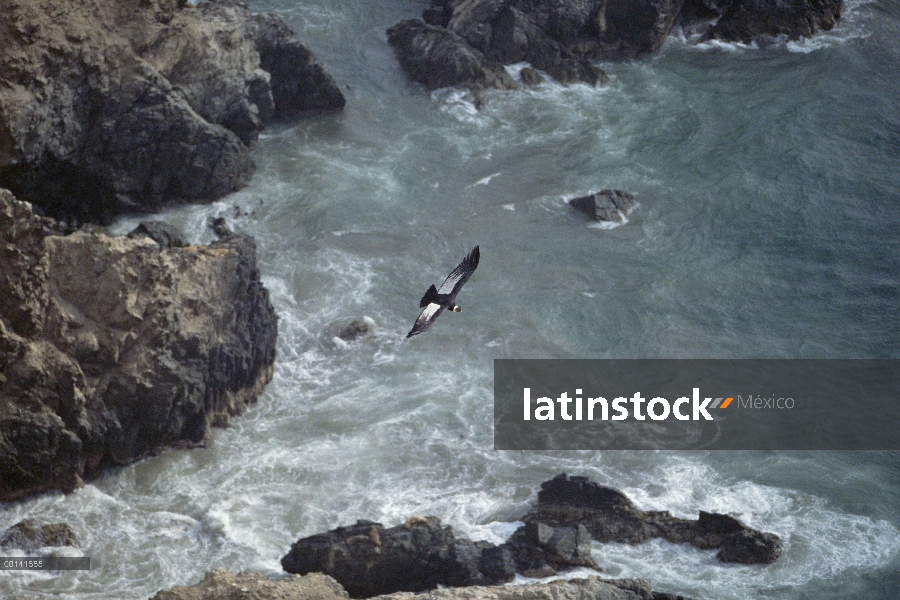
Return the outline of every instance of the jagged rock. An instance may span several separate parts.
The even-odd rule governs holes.
[[[749,42],[761,36],[784,36],[788,39],[795,40],[804,37],[810,37],[818,32],[832,29],[843,12],[843,0],[731,0],[724,8],[718,21],[707,33],[707,37],[731,41]]]
[[[312,52],[293,37],[293,31],[278,17],[271,14],[260,14],[253,17],[250,23],[250,32],[260,56],[261,66],[271,77],[271,86],[276,118],[287,118],[298,112],[342,109],[346,105],[346,100],[333,78],[315,58]]]
[[[35,216],[27,203],[16,200],[7,190],[0,190],[0,371],[0,502],[51,489],[71,490],[81,485],[83,479],[97,476],[106,465],[129,463],[168,445],[203,443],[211,425],[224,425],[258,395],[271,377],[275,354],[276,318],[256,268],[255,243],[248,236],[232,234],[208,246],[162,247],[148,238],[133,239],[80,231],[64,237],[51,219]]]
[[[582,566],[601,570],[591,557],[591,536],[585,527],[579,524],[573,527],[553,527],[538,521],[530,521],[514,533],[502,546],[509,549],[516,564],[516,571],[528,577],[548,577],[568,568]]]
[[[484,56],[483,52],[467,44],[461,37],[446,29],[430,25],[415,19],[399,23],[388,30],[388,41],[393,47],[401,65],[411,78],[431,89],[455,86],[464,87],[474,91],[493,88],[500,89],[514,89],[518,86],[502,65]]]
[[[77,537],[70,527],[66,523],[46,524],[42,525],[31,519],[25,519],[5,531],[0,537],[0,548],[7,549],[18,549],[28,552],[33,552],[43,547],[78,546]]]
[[[290,573],[301,574],[321,572],[333,577],[342,584],[351,596],[361,598],[398,591],[421,591],[435,588],[439,585],[462,586],[504,583],[512,580],[515,574],[515,565],[507,549],[485,542],[476,542],[456,537],[449,526],[442,527],[437,517],[413,517],[405,524],[387,529],[379,523],[361,520],[356,524],[298,540],[281,560],[284,570]]]
[[[520,77],[523,83],[531,87],[539,85],[545,82],[545,78],[535,69],[526,67],[520,71]]]
[[[202,581],[192,586],[178,586],[159,592],[150,600],[345,600],[349,597],[344,589],[331,577],[318,573],[313,573],[303,576],[294,575],[286,579],[272,580],[260,574],[246,573],[233,574],[219,569],[207,573]]]
[[[602,2],[593,19],[598,36],[599,52],[603,57],[632,58],[645,56],[659,49],[675,23],[684,0],[609,0]]]
[[[162,248],[183,247],[187,245],[183,238],[181,232],[174,227],[166,223],[158,221],[146,221],[140,223],[137,227],[127,234],[128,237],[134,239],[144,237],[151,239],[155,242]]]
[[[617,490],[599,485],[584,478],[562,474],[543,484],[536,509],[524,517],[525,524],[540,523],[554,527],[575,527],[583,524],[595,541],[636,544],[655,538],[663,538],[674,543],[689,543],[701,549],[721,548],[717,557],[724,562],[739,562],[748,564],[771,563],[778,559],[783,551],[783,545],[778,536],[750,528],[731,516],[701,512],[698,520],[678,519],[666,511],[644,511],[637,509],[629,499]]]
[[[298,71],[322,71],[309,57],[290,74],[279,71],[271,77],[261,67],[254,32],[270,63],[278,63],[278,52],[285,52],[291,61],[300,61],[299,45],[281,36],[267,33],[276,28],[273,20],[252,19],[243,2],[220,0],[189,6],[182,0],[0,0],[0,113],[0,185],[44,208],[51,215],[105,223],[121,212],[150,212],[174,201],[210,201],[245,185],[254,167],[250,153],[259,132],[276,110],[271,89],[300,91],[297,81],[309,81]],[[314,97],[322,92],[309,88]]]
[[[622,223],[637,205],[633,195],[627,192],[616,190],[604,190],[597,193],[573,199],[569,203],[575,209],[587,215],[595,221],[618,223]]]

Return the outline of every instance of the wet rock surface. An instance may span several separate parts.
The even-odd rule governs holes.
[[[760,36],[786,36],[790,39],[810,36],[833,27],[842,12],[843,0],[560,0],[433,0],[420,19],[405,21],[388,30],[388,40],[395,50],[401,65],[411,78],[429,88],[456,86],[474,90],[515,88],[502,66],[524,61],[563,84],[582,82],[596,86],[605,84],[609,79],[596,62],[600,60],[641,58],[655,52],[661,47],[674,25],[679,22],[689,34],[700,32],[719,39],[734,41],[749,41]],[[532,73],[523,74],[523,84],[534,85],[537,80]]]
[[[523,518],[526,524],[539,523],[553,527],[585,527],[595,541],[637,544],[656,538],[662,538],[674,543],[689,543],[701,549],[720,549],[717,558],[722,561],[749,564],[763,564],[775,562],[783,553],[783,544],[776,534],[762,532],[748,527],[732,516],[700,511],[698,520],[681,519],[673,516],[667,511],[644,511],[637,509],[627,497],[617,490],[596,484],[585,478],[562,474],[542,484],[536,509]]]
[[[624,222],[626,217],[638,206],[633,194],[619,190],[604,190],[597,193],[582,197],[575,198],[569,201],[570,206],[576,210],[599,222],[620,223]]]
[[[486,542],[474,542],[454,535],[452,528],[445,526],[435,517],[413,517],[404,524],[389,528],[374,522],[361,520],[356,524],[298,540],[281,560],[284,571],[296,574],[321,572],[335,578],[352,597],[362,598],[399,591],[415,592],[432,589],[438,586],[465,586],[504,583],[512,580],[515,574],[515,564],[507,550]]]
[[[271,377],[275,355],[276,317],[256,267],[255,242],[247,235],[229,234],[208,246],[163,247],[148,237],[132,238],[80,231],[63,236],[55,220],[34,215],[29,204],[16,200],[7,190],[0,190],[0,335],[0,500],[7,501],[47,490],[70,491],[101,472],[105,466],[127,464],[167,446],[202,444],[213,425],[223,426],[257,397]]]

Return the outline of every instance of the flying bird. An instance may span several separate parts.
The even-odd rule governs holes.
[[[408,334],[408,338],[426,331],[432,327],[437,318],[446,308],[454,312],[461,312],[461,308],[455,304],[457,294],[478,266],[480,255],[479,246],[476,246],[469,254],[448,276],[438,290],[432,283],[420,302],[420,307],[424,309],[417,319],[412,329]]]

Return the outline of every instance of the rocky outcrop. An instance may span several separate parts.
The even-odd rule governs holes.
[[[489,89],[513,89],[518,86],[500,63],[489,58],[481,51],[468,45],[461,37],[446,29],[429,25],[417,20],[406,20],[390,28],[387,33],[389,42],[394,48],[400,64],[411,78],[431,89],[446,87],[464,87],[474,91]]]
[[[18,549],[29,553],[34,552],[41,548],[47,547],[78,546],[77,536],[66,523],[44,524],[42,525],[33,519],[25,519],[6,530],[0,537],[0,549]]]
[[[637,509],[627,497],[617,490],[599,485],[583,477],[572,477],[562,474],[542,484],[536,509],[523,518],[527,526],[538,523],[555,527],[585,527],[595,541],[637,544],[656,538],[663,538],[674,543],[689,543],[701,549],[719,549],[717,556],[720,561],[749,564],[772,563],[783,553],[783,544],[775,534],[761,532],[746,526],[734,517],[701,511],[698,520],[678,519],[666,511],[644,511]]]
[[[605,190],[587,196],[575,198],[569,201],[570,206],[574,209],[585,214],[592,219],[599,222],[616,223],[623,223],[625,219],[636,207],[637,203],[632,194],[619,190]]]
[[[760,37],[772,37],[783,36],[790,40],[794,40],[812,36],[818,32],[832,29],[843,12],[843,0],[731,0],[723,5],[716,5],[722,11],[717,21],[708,32],[706,37],[731,41],[749,42]]]
[[[485,542],[476,542],[456,537],[449,526],[443,527],[437,517],[413,517],[404,524],[389,528],[375,522],[360,520],[356,524],[298,540],[281,560],[284,571],[296,574],[319,572],[332,576],[354,597],[362,598],[399,591],[415,592],[432,589],[439,585],[450,586],[488,585],[511,581],[515,574],[515,565],[507,549]]]
[[[343,107],[343,96],[309,52],[289,36],[288,28],[274,17],[252,17],[242,2],[222,0],[190,6],[183,0],[0,0],[0,184],[54,215],[104,223],[120,212],[151,211],[174,201],[210,201],[245,185],[254,167],[250,154],[260,130],[273,116],[305,109]],[[265,72],[260,60],[273,70]]]
[[[784,34],[791,39],[810,36],[820,30],[830,29],[841,14],[843,0],[560,0],[433,0],[420,20],[405,21],[391,28],[387,36],[402,66],[412,79],[431,88],[457,86],[477,91],[485,88],[508,89],[512,87],[501,66],[525,61],[562,83],[584,82],[598,86],[609,80],[595,62],[601,59],[639,58],[658,51],[678,19],[689,33],[702,32],[720,39],[747,41],[761,35],[775,36]],[[522,83],[533,85],[540,81],[533,72],[527,71]]]
[[[304,576],[293,576],[287,579],[271,580],[263,575],[248,573],[233,574],[219,568],[206,574],[203,580],[192,586],[178,586],[159,592],[150,600],[345,600],[349,597],[344,589],[332,577],[314,572]]]
[[[280,18],[271,14],[254,15],[248,23],[249,31],[259,53],[262,69],[271,75],[271,91],[274,104],[275,117],[283,119],[291,117],[301,112],[343,109],[346,100],[332,77],[316,59],[312,52],[294,38],[294,34]]]
[[[653,591],[649,581],[638,579],[603,579],[596,576],[584,579],[558,580],[550,582],[511,586],[477,586],[462,588],[443,588],[420,593],[402,592],[378,596],[374,600],[620,600],[689,600],[683,597]],[[234,574],[221,570],[208,572],[201,582],[192,586],[179,586],[158,593],[150,600],[336,600],[349,598],[346,592],[332,577],[316,573],[272,581],[262,575],[247,573]]]
[[[110,464],[127,464],[168,445],[203,443],[211,425],[224,425],[258,395],[271,376],[275,354],[276,318],[256,267],[254,240],[244,235],[229,234],[208,246],[162,247],[150,237],[118,237],[83,231],[63,236],[54,220],[34,215],[29,204],[16,200],[8,191],[0,190],[0,355],[0,502],[47,490],[72,490]]]
[[[564,570],[579,566],[601,570],[591,557],[591,535],[582,524],[571,527],[552,527],[537,520],[520,527],[502,546],[510,550],[518,572],[527,577],[541,578],[555,575]]]

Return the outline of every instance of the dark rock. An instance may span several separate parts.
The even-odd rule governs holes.
[[[370,333],[371,328],[368,322],[363,319],[355,319],[343,328],[336,336],[345,341],[353,341]]]
[[[162,248],[184,247],[188,245],[184,240],[181,233],[175,227],[163,222],[157,221],[145,221],[140,223],[137,227],[127,234],[127,237],[134,239],[144,237],[150,238],[154,241]]]
[[[271,376],[275,356],[276,318],[256,268],[255,243],[248,236],[233,234],[208,246],[162,247],[146,238],[133,239],[83,231],[64,236],[56,234],[48,219],[32,215],[29,204],[15,200],[5,189],[0,191],[0,253],[0,281],[5,292],[0,297],[0,502],[52,489],[71,490],[101,473],[104,466],[130,463],[167,445],[194,445],[205,441],[210,425],[224,426],[260,393]]]
[[[684,0],[607,0],[601,3],[594,17],[594,25],[597,36],[599,53],[605,57],[632,58],[644,56],[656,51],[662,44],[675,23]]]
[[[518,572],[529,577],[547,577],[569,568],[580,566],[601,570],[591,557],[591,535],[583,525],[554,527],[538,521],[530,521],[518,529],[502,547],[508,548],[514,561]]]
[[[636,544],[655,538],[663,538],[674,543],[689,543],[701,549],[721,548],[717,557],[724,562],[739,562],[747,564],[773,563],[782,553],[783,545],[778,536],[750,528],[731,516],[701,512],[698,521],[673,517],[668,511],[644,511],[637,509],[627,497],[617,490],[599,485],[582,477],[572,477],[562,474],[544,483],[539,494],[537,509],[522,519],[531,528],[548,527],[552,528],[584,526],[595,541]],[[525,561],[520,554],[514,554],[521,569]]]
[[[9,528],[0,536],[0,549],[19,549],[29,553],[43,547],[78,546],[77,538],[74,532],[67,524],[61,523],[42,525],[31,519],[26,519]]]
[[[297,93],[298,103],[307,91],[314,98],[329,96],[313,83],[328,79],[300,45],[287,37],[274,18],[252,18],[244,3],[222,0],[191,6],[180,0],[100,0],[88,3],[72,0],[37,0],[33,2],[5,2],[0,13],[0,125],[0,186],[10,188],[21,198],[42,206],[51,217],[106,223],[120,213],[154,211],[173,202],[209,202],[245,185],[255,167],[250,154],[258,135],[276,109],[269,75],[261,68],[257,40],[270,65],[280,65],[280,53],[295,66],[286,73],[278,70],[272,77],[275,94]]]
[[[446,29],[426,24],[418,20],[407,20],[388,29],[388,41],[393,47],[401,65],[411,78],[431,89],[457,86],[476,91],[487,89],[513,89],[518,87],[501,64],[489,59],[479,50],[469,45],[461,37]]]
[[[276,118],[285,118],[299,112],[342,109],[345,105],[346,100],[333,78],[315,58],[312,52],[293,37],[293,32],[280,18],[272,14],[259,14],[252,18],[250,32],[260,56],[262,68],[269,73]]]
[[[545,78],[535,69],[526,67],[521,70],[520,75],[522,82],[526,85],[533,87],[541,84],[545,82]]]
[[[618,190],[604,190],[597,193],[573,199],[569,203],[573,208],[587,215],[594,220],[615,223],[622,223],[629,214],[633,211],[637,204],[632,194]]]
[[[298,540],[281,560],[284,570],[290,573],[301,574],[321,572],[331,576],[341,583],[352,597],[366,597],[398,591],[421,591],[435,588],[439,585],[453,586],[485,585],[509,582],[515,576],[515,565],[508,551],[485,542],[474,542],[456,537],[449,526],[443,527],[436,517],[412,517],[406,524],[386,529],[381,524],[362,520],[356,524]]]
[[[762,36],[776,37],[783,36],[791,40],[813,36],[816,32],[832,29],[843,12],[843,0],[732,0],[727,6],[716,24],[707,32],[707,37],[731,41],[749,42]]]
[[[228,225],[227,220],[223,217],[217,217],[208,222],[208,224],[218,238],[222,239],[232,235],[233,232]]]

